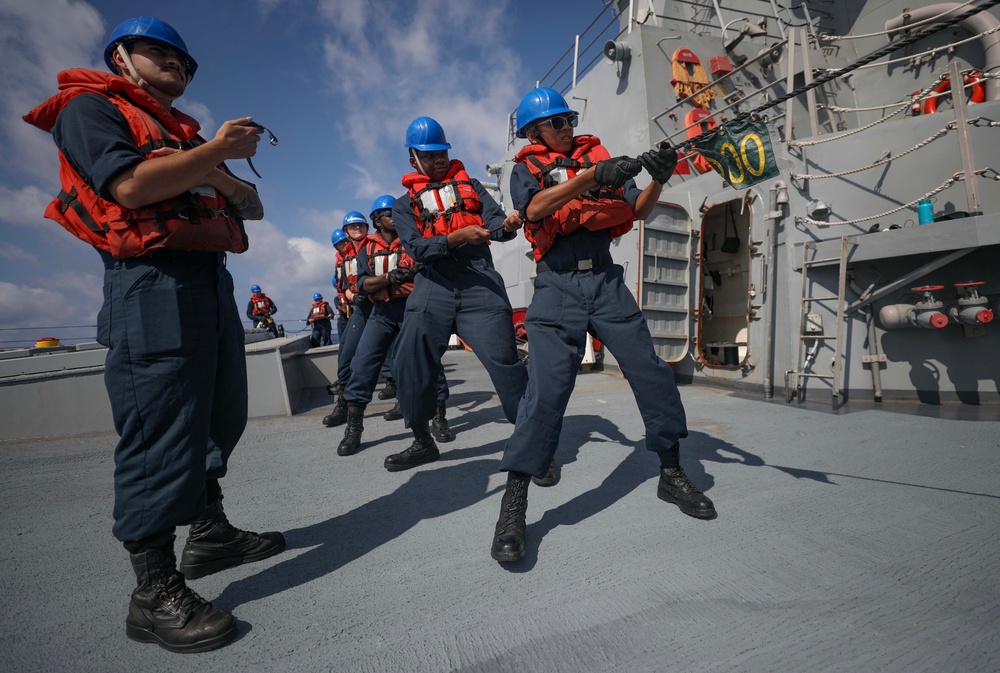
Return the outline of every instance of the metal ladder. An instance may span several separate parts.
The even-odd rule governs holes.
[[[816,378],[829,381],[832,389],[831,404],[836,405],[840,397],[843,384],[842,377],[842,363],[846,302],[847,257],[852,246],[857,245],[857,237],[845,236],[841,238],[840,257],[815,258],[818,243],[810,241],[803,244],[802,277],[798,330],[797,369],[786,371],[786,402],[790,402],[794,396],[803,401],[803,379]],[[838,264],[838,282],[836,295],[810,296],[814,285],[809,278],[809,270],[814,267],[834,263]],[[821,325],[809,320],[812,313],[808,310],[813,303],[837,301],[837,321],[835,334],[825,334]],[[823,342],[834,339],[834,356],[831,375],[808,372]],[[813,349],[806,351],[806,340],[814,341]],[[794,388],[788,385],[793,382]]]

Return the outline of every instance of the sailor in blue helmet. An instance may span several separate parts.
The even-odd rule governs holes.
[[[251,287],[251,295],[246,308],[246,314],[256,328],[266,328],[273,334],[274,338],[279,338],[279,333],[276,321],[267,320],[276,313],[278,309],[275,303],[268,297],[264,293],[259,285],[255,284]]]
[[[341,229],[335,229],[331,235],[331,242],[336,251],[335,264],[335,270],[331,283],[336,291],[335,306],[337,310],[337,328],[338,342],[346,331],[351,311],[351,307],[346,298],[345,289],[347,287],[346,270],[344,261],[345,255],[350,246],[346,232]]]
[[[612,261],[610,242],[630,230],[635,220],[649,216],[678,159],[673,149],[652,150],[635,159],[627,157],[612,158],[594,135],[573,136],[579,116],[556,90],[539,87],[525,95],[516,111],[517,135],[529,141],[516,155],[510,186],[513,205],[526,217],[525,234],[532,245],[536,268],[534,293],[524,321],[530,350],[528,387],[518,409],[515,429],[506,445],[500,468],[509,475],[490,555],[500,562],[520,561],[525,552],[526,493],[531,477],[545,475],[555,454],[566,409],[590,332],[614,355],[631,387],[645,425],[647,449],[657,453],[661,464],[658,497],[678,505],[685,514],[700,518],[715,517],[714,504],[689,481],[680,466],[679,440],[687,436],[685,414],[671,368],[656,355],[647,324],[632,294],[623,281],[623,268]],[[653,180],[641,191],[633,179],[645,167]]]
[[[406,366],[396,367],[398,397],[406,426],[412,429],[414,440],[406,450],[386,457],[385,466],[389,471],[403,470],[439,459],[439,451],[427,425],[436,413],[435,387],[450,337],[455,332],[467,343],[485,367],[498,394],[506,417],[513,423],[526,382],[526,370],[517,355],[511,308],[502,278],[494,268],[488,242],[513,239],[523,220],[516,211],[507,215],[477,180],[469,176],[460,161],[450,159],[443,127],[431,117],[418,117],[407,127],[405,143],[414,172],[404,175],[401,182],[408,191],[393,204],[393,222],[408,254],[424,267],[416,276],[397,343],[397,352],[406,354]]]
[[[248,116],[224,122],[214,136],[205,141],[195,120],[173,107],[199,66],[174,28],[153,17],[136,17],[115,27],[103,53],[110,73],[75,68],[59,73],[60,92],[25,116],[25,120],[51,133],[60,152],[62,196],[51,204],[45,214],[97,249],[104,264],[104,304],[98,316],[97,340],[108,347],[104,376],[119,442],[115,450],[114,536],[124,543],[137,579],[126,618],[126,636],[179,652],[198,652],[222,647],[238,633],[231,612],[214,606],[187,587],[186,582],[225,568],[274,556],[286,547],[282,533],[255,534],[231,526],[223,509],[220,482],[247,422],[247,379],[242,327],[225,256],[248,248],[243,219],[262,219],[264,210],[253,186],[232,176],[223,162],[254,156],[261,132]],[[191,524],[178,568],[174,550],[175,528]]]
[[[372,299],[374,306],[352,362],[352,375],[343,395],[348,407],[348,418],[344,436],[337,449],[338,455],[344,456],[351,455],[359,450],[363,428],[364,412],[372,397],[380,369],[390,352],[394,350],[403,321],[405,308],[420,267],[405,251],[397,234],[391,210],[396,199],[390,195],[383,195],[373,203],[371,218],[378,232],[370,237],[358,253],[358,289]],[[434,438],[441,442],[451,442],[454,437],[444,414],[449,392],[443,368],[439,367],[437,376],[436,409],[432,424]],[[395,351],[393,365],[396,370],[411,366],[408,353]]]
[[[357,275],[357,253],[368,234],[368,221],[359,211],[349,211],[343,217],[341,230],[347,242],[342,251],[334,242],[334,247],[338,249],[337,259],[338,291],[343,295],[348,319],[343,329],[338,325],[338,377],[332,389],[340,394],[349,380],[351,371],[350,365],[371,309],[371,302],[365,297],[359,295],[356,287]],[[337,399],[333,410],[321,420],[326,427],[334,427],[345,423],[347,418],[346,402],[340,395]]]
[[[322,294],[318,293],[314,293],[313,298],[313,303],[307,318],[307,324],[312,326],[311,345],[314,347],[332,345],[332,324],[333,312],[328,302],[324,300]]]
[[[351,314],[344,330],[338,333],[338,365],[337,380],[333,386],[334,391],[342,393],[346,388],[351,376],[353,359],[374,305],[369,297],[358,290],[358,254],[369,238],[369,229],[368,220],[360,211],[349,211],[343,219],[342,229],[347,236],[348,244],[342,254],[338,253],[338,269],[342,270],[344,287],[338,289],[344,293],[345,300]],[[344,424],[347,420],[347,406],[342,394],[339,394],[331,412],[321,420],[326,427],[334,427]],[[382,374],[387,378],[391,378],[389,366],[391,357],[382,370]]]

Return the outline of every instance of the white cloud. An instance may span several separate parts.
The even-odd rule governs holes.
[[[426,0],[422,2],[345,3],[331,0],[321,3],[321,14],[330,24],[323,47],[332,95],[338,96],[341,115],[337,131],[366,162],[352,186],[360,196],[371,198],[390,185],[397,187],[401,168],[407,170],[403,143],[406,125],[418,115],[429,115],[441,122],[454,149],[451,157],[462,160],[471,174],[483,179],[486,165],[502,157],[505,147],[505,130],[508,116],[520,97],[520,56],[509,47],[505,31],[510,19],[508,2],[485,7],[480,3],[456,3],[445,0]]]
[[[193,99],[184,98],[182,102],[178,103],[178,108],[198,121],[201,126],[201,130],[200,135],[207,139],[211,139],[219,129],[208,106]]]
[[[17,246],[6,243],[0,243],[0,258],[7,262],[14,263],[18,262],[27,263],[33,265],[37,265],[39,261],[38,257],[32,253]]]
[[[61,274],[43,276],[41,285],[29,285],[0,281],[0,307],[6,324],[22,327],[59,327],[96,324],[96,316],[101,304],[101,285],[99,277],[66,277]],[[58,337],[58,329],[52,334]]]
[[[37,0],[30,2],[15,0],[0,0],[0,40],[3,56],[0,60],[0,81],[4,81],[4,94],[0,99],[0,145],[8,148],[3,157],[6,170],[15,169],[20,176],[52,183],[56,171],[56,156],[49,137],[24,123],[20,117],[56,91],[56,73],[70,67],[103,67],[100,57],[105,26],[98,12],[88,4],[66,0]]]
[[[0,184],[0,220],[19,226],[38,226],[43,220],[43,214],[49,202],[53,199],[54,193],[47,193],[35,186],[31,185],[18,189],[10,189]]]
[[[366,12],[375,9],[367,3],[355,2],[343,2],[343,0],[320,0],[318,7],[320,15],[332,24],[337,26],[339,30],[359,38],[362,30],[369,21]]]
[[[334,209],[322,211],[315,209],[309,209],[303,213],[303,221],[311,228],[316,230],[319,235],[324,235],[328,237],[334,229],[338,229],[342,227],[343,218],[346,214],[345,209]]]
[[[238,279],[245,279],[251,284],[259,284],[267,295],[277,303],[282,319],[291,327],[296,319],[304,319],[312,302],[312,293],[317,292],[325,294],[332,291],[331,284],[335,255],[327,234],[319,240],[305,237],[288,237],[279,227],[266,220],[245,223],[251,243],[250,249],[244,254],[229,256],[228,269]],[[249,298],[249,287],[236,287],[236,296]],[[344,217],[341,212],[338,222]],[[245,300],[240,305],[242,310]]]
[[[266,17],[272,11],[282,4],[284,0],[257,0],[258,7],[262,16]]]

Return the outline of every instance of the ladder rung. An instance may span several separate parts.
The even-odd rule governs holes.
[[[835,262],[840,262],[840,257],[831,257],[829,258],[824,258],[808,260],[804,261],[804,265],[809,266],[819,264],[823,264]]]
[[[834,335],[823,335],[799,334],[800,338],[805,339],[834,339],[837,337]]]
[[[804,377],[826,379],[833,379],[833,375],[827,375],[808,373],[797,373],[796,375],[800,377]]]
[[[806,297],[802,298],[801,302],[820,301],[824,301],[839,300],[839,296],[822,296],[818,297]]]

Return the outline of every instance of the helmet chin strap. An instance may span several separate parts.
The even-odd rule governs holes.
[[[418,154],[416,150],[411,150],[413,158],[414,158],[418,171],[422,174],[426,176],[428,175],[421,162]]]
[[[144,89],[148,87],[149,85],[139,74],[131,60],[130,56],[124,46],[125,45],[119,44],[116,49],[117,52],[122,58],[126,67],[138,86]]]

